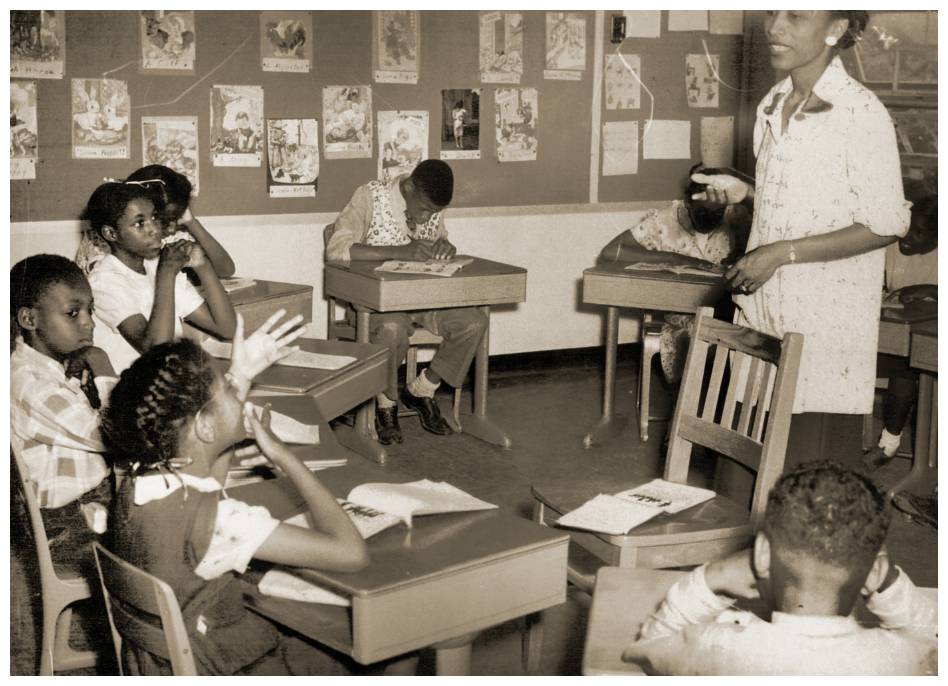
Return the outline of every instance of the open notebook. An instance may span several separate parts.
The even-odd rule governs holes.
[[[275,365],[331,370],[341,369],[357,360],[351,356],[308,352],[303,350],[298,350],[277,361]],[[222,359],[231,359],[232,344],[208,337],[201,344],[203,349],[211,356]]]
[[[432,275],[449,277],[465,266],[473,262],[473,258],[456,258],[448,260],[426,260],[420,261],[390,260],[375,268],[375,271],[408,274]]]
[[[556,525],[615,535],[621,535],[663,513],[673,514],[711,499],[716,495],[714,491],[662,480],[657,479],[637,487],[614,494],[599,494],[576,509],[560,517]]]

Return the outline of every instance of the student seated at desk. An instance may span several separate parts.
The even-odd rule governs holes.
[[[133,183],[149,188],[161,196],[164,202],[164,210],[162,214],[162,236],[165,243],[175,240],[190,240],[201,246],[219,278],[232,277],[235,271],[235,264],[226,249],[206,230],[198,219],[192,215],[190,207],[192,184],[186,176],[163,165],[148,165],[137,170],[126,179],[126,183]],[[87,275],[100,259],[111,252],[109,245],[96,230],[89,228],[82,236],[75,260]]]
[[[301,320],[295,317],[268,334],[277,317],[273,317],[245,343],[240,331],[234,336],[232,366],[224,375],[192,340],[157,344],[129,367],[115,387],[103,431],[116,448],[116,462],[130,470],[114,501],[107,547],[120,557],[169,583],[178,600],[200,675],[345,674],[357,667],[344,657],[282,632],[269,621],[244,607],[242,574],[252,558],[298,567],[355,572],[369,564],[366,545],[347,514],[308,468],[269,429],[244,402],[251,378],[282,356],[280,349],[302,331],[286,332]],[[266,509],[229,498],[222,488],[233,452],[227,449],[246,437],[248,427],[263,453],[294,483],[316,526],[311,530],[275,520]],[[126,674],[170,675],[170,663],[126,642],[122,650]]]
[[[326,251],[326,261],[451,259],[457,250],[448,240],[442,213],[452,199],[454,182],[452,170],[445,162],[431,159],[421,162],[411,174],[398,177],[387,183],[372,181],[358,188],[336,220]],[[487,318],[476,308],[454,308],[426,311],[374,313],[370,315],[370,341],[388,346],[391,352],[389,390],[377,396],[376,422],[380,443],[386,444],[403,442],[397,411],[397,371],[406,356],[413,327],[420,327],[444,338],[430,364],[400,395],[402,403],[418,412],[423,428],[438,435],[447,435],[453,432],[440,413],[434,394],[442,380],[455,387],[462,385],[487,324]]]
[[[90,198],[83,216],[109,245],[110,253],[98,260],[88,278],[96,301],[96,319],[103,324],[97,334],[97,342],[105,349],[117,371],[124,370],[142,352],[159,343],[181,337],[183,319],[219,337],[229,338],[233,335],[235,323],[234,309],[215,271],[198,243],[180,239],[163,246],[161,216],[165,208],[164,197],[150,185],[133,182],[108,182],[99,186]],[[201,281],[204,291],[203,297],[181,271],[186,267],[193,269]]]
[[[937,607],[934,600],[921,594],[902,569],[891,563],[883,546],[891,516],[884,494],[867,478],[832,461],[808,462],[782,476],[770,493],[763,524],[751,548],[701,566],[673,586],[661,606],[644,624],[638,639],[623,652],[622,660],[639,663],[650,673],[685,675],[932,675],[937,666]],[[770,621],[730,609],[735,600],[761,598],[773,612]],[[861,626],[851,614],[861,593],[868,609],[881,620],[878,629]]]
[[[706,185],[691,180],[691,174],[699,172],[709,175],[723,173],[713,168],[705,168],[699,163],[689,170],[689,180],[682,199],[673,201],[668,208],[649,210],[640,222],[617,236],[604,247],[599,256],[599,262],[662,263],[697,267],[719,272],[743,253],[750,224],[750,215],[744,207],[737,205],[729,207],[712,202],[692,199],[694,194],[704,192]],[[693,319],[692,315],[666,314],[660,341],[660,359],[665,378],[670,384],[680,380],[687,348],[687,336]]]
[[[111,499],[110,472],[102,456],[106,449],[99,432],[100,409],[106,406],[117,377],[105,351],[93,346],[92,292],[78,265],[59,255],[38,254],[19,261],[10,271],[11,308],[14,349],[10,359],[10,391],[11,447],[22,459],[37,490],[36,494],[48,535],[51,554],[56,562],[76,561],[88,556],[95,529],[100,534],[104,529],[105,506]]]
[[[898,241],[898,253],[892,245],[887,249],[886,288],[888,292],[882,304],[907,305],[919,301],[934,301],[937,308],[937,231],[937,195],[928,195],[913,202],[909,232]],[[901,442],[902,434],[918,395],[918,372],[910,367],[908,359],[889,355],[879,355],[879,374],[889,379],[883,400],[883,427],[877,447],[865,455],[864,462],[868,469],[874,470],[894,459]]]

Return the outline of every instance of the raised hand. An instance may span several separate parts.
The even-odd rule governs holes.
[[[237,313],[237,321],[232,346],[230,373],[239,380],[250,381],[261,372],[277,361],[298,350],[298,346],[288,346],[304,332],[304,327],[299,326],[303,319],[302,315],[297,315],[285,321],[274,329],[274,325],[287,313],[284,308],[274,313],[248,338],[244,339],[244,323],[241,314]]]
[[[720,204],[730,205],[740,203],[747,197],[750,191],[750,186],[743,181],[733,176],[724,174],[708,175],[701,173],[693,173],[690,178],[694,182],[707,185],[705,192],[693,194],[691,199],[698,200],[703,200]]]

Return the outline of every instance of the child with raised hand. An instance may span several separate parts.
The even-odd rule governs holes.
[[[15,337],[11,359],[10,394],[11,448],[22,459],[37,490],[37,497],[55,561],[81,559],[92,539],[93,526],[101,533],[105,509],[98,504],[107,504],[111,497],[109,470],[102,456],[106,449],[99,432],[100,409],[107,405],[116,375],[106,353],[93,345],[93,297],[87,280],[75,263],[59,255],[38,254],[19,261],[10,271],[11,330]]]
[[[126,183],[133,183],[146,187],[162,197],[165,206],[161,216],[163,241],[182,240],[196,241],[204,251],[219,278],[233,277],[235,265],[229,254],[192,214],[190,208],[192,185],[187,176],[163,165],[148,165],[137,170],[126,179]],[[110,252],[109,244],[103,240],[97,230],[84,231],[75,260],[86,274],[90,273],[97,262]]]
[[[326,674],[347,672],[349,664],[318,647],[281,633],[275,625],[244,607],[242,573],[252,558],[301,567],[354,572],[369,563],[365,543],[332,494],[244,403],[247,381],[274,360],[292,351],[284,346],[301,332],[288,329],[301,321],[298,317],[267,333],[277,318],[273,317],[244,343],[238,326],[230,372],[222,374],[203,350],[190,340],[162,343],[149,350],[122,374],[105,421],[105,434],[118,450],[116,460],[130,469],[114,502],[108,547],[117,555],[168,582],[177,596],[199,672],[206,675],[259,674]],[[311,530],[275,520],[266,509],[229,498],[222,488],[234,443],[246,437],[245,423],[249,425],[262,451],[298,488],[316,525]],[[127,674],[170,674],[170,665],[161,658],[126,643],[123,656]]]
[[[766,513],[752,549],[743,550],[699,567],[672,587],[662,605],[645,623],[637,640],[624,651],[622,660],[639,663],[650,673],[686,675],[932,675],[937,667],[937,604],[915,587],[903,570],[892,563],[883,545],[891,518],[884,494],[868,478],[833,461],[807,462],[781,477],[769,495]],[[749,612],[730,609],[738,599],[763,600],[773,614],[768,622]],[[852,615],[861,594],[868,610],[881,621],[877,628],[862,627]]]
[[[151,187],[135,183],[106,182],[93,192],[83,216],[109,245],[110,253],[98,261],[88,277],[97,305],[96,318],[103,324],[96,339],[107,352],[117,371],[124,369],[140,354],[156,344],[182,337],[182,319],[218,337],[229,338],[233,335],[235,323],[233,306],[199,243],[181,240],[163,246],[161,214],[165,209],[164,198]],[[181,271],[190,266],[201,280],[204,296],[199,293]]]

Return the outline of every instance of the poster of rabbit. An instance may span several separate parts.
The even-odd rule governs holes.
[[[129,159],[130,141],[129,125],[130,103],[126,81],[110,79],[75,79],[71,80],[72,144],[72,154],[74,159]]]

